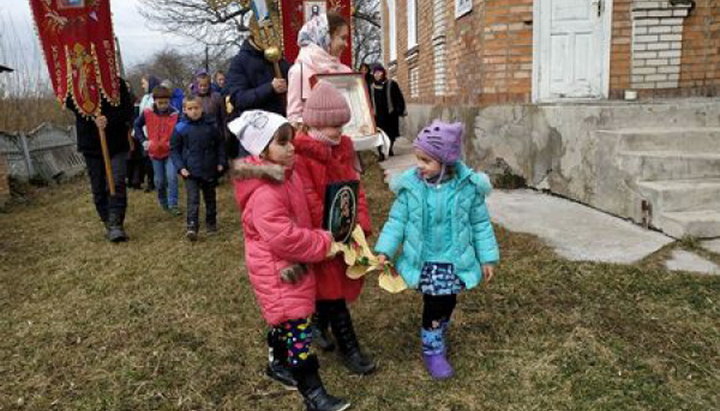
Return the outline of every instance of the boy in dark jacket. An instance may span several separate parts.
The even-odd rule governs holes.
[[[216,208],[216,193],[215,189],[219,176],[223,172],[226,162],[223,138],[213,121],[207,119],[203,114],[202,102],[198,96],[189,96],[183,100],[183,112],[185,116],[175,127],[171,140],[171,158],[174,165],[184,179],[187,192],[187,228],[186,237],[191,241],[196,241],[199,225],[199,207],[201,190],[206,206],[206,228],[209,234],[217,231]]]

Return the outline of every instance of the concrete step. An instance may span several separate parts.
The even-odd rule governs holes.
[[[710,178],[706,179],[673,180],[665,181],[642,181],[638,183],[638,188],[643,197],[649,200],[653,206],[653,213],[677,211],[695,211],[709,209],[716,206],[720,210],[720,178]]]
[[[638,129],[602,130],[595,133],[602,138],[617,138],[620,151],[656,151],[661,150],[685,152],[711,152],[720,153],[720,127],[704,127],[666,128],[646,128]]]
[[[720,177],[720,153],[706,152],[649,151],[621,151],[619,155],[621,166],[624,170],[635,176],[638,181],[677,180],[684,179],[707,178]]]
[[[709,238],[720,237],[720,206],[717,210],[706,210],[675,212],[663,212],[659,214],[653,225],[672,237],[679,238],[686,236],[690,236],[700,238]]]

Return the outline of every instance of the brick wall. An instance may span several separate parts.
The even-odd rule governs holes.
[[[609,98],[622,98],[625,89],[630,88],[632,55],[632,29],[631,10],[632,0],[615,0],[613,6],[611,37],[612,35],[610,62],[610,86]]]
[[[483,73],[481,81],[483,85],[481,101],[489,103],[518,102],[529,102],[531,97],[533,48],[532,50],[533,33],[532,29],[533,15],[532,0],[486,0],[483,8],[482,53],[482,63]]]
[[[720,94],[720,0],[696,1],[697,5],[685,22],[683,33],[682,53],[679,86],[683,88],[692,88],[699,94],[712,95],[716,96]]]
[[[408,53],[407,36],[406,0],[396,0],[398,60],[391,67],[391,74],[397,79],[410,103],[421,104],[457,104],[480,105],[510,102],[529,102],[531,98],[533,50],[533,0],[474,0],[472,12],[455,19],[455,0],[417,0],[418,47]],[[639,89],[641,97],[657,96],[716,95],[720,89],[720,0],[697,1],[697,7],[688,13],[687,6],[671,6],[668,0],[614,0],[613,5],[610,65],[610,99],[622,98],[625,89]],[[412,86],[418,97],[410,97],[410,72],[418,77]],[[444,66],[438,71],[435,62],[444,60]],[[385,32],[385,46],[387,62],[388,36]],[[387,3],[383,1],[383,14],[387,17]],[[437,14],[444,4],[444,16]]]

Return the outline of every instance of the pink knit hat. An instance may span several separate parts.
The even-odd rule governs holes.
[[[348,123],[351,118],[351,113],[350,108],[346,100],[339,90],[331,84],[325,81],[319,81],[311,91],[308,98],[305,103],[302,116],[303,122],[308,126],[317,128],[324,127],[340,127]]]

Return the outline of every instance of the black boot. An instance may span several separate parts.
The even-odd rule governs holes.
[[[373,360],[363,353],[360,349],[359,345],[352,323],[350,313],[344,300],[338,300],[334,305],[330,315],[330,320],[331,328],[337,342],[342,360],[345,366],[352,372],[358,374],[368,374],[372,372],[376,369],[376,365]]]
[[[312,318],[313,328],[313,343],[319,347],[324,351],[332,351],[336,348],[329,331],[329,313],[330,307],[333,301],[318,300],[316,303],[316,311]]]
[[[303,397],[307,411],[341,411],[349,408],[351,404],[347,401],[333,396],[327,393],[318,372],[319,366],[316,355],[310,355],[303,365],[292,369],[292,373],[298,384],[298,390]]]
[[[276,381],[282,384],[286,390],[295,390],[297,387],[297,383],[290,370],[287,366],[287,348],[284,340],[279,336],[275,330],[270,330],[267,335],[268,349],[268,364],[266,368],[266,375]]]
[[[111,211],[108,217],[106,228],[107,228],[107,232],[106,236],[109,241],[115,243],[127,241],[128,237],[124,230],[123,225],[124,215]]]

